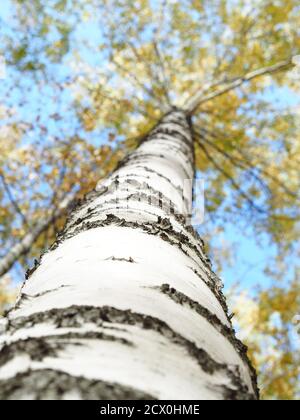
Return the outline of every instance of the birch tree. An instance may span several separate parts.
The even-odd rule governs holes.
[[[61,197],[56,190],[86,192],[101,178],[101,182],[70,215],[66,225],[54,244],[29,271],[16,305],[2,322],[0,362],[0,398],[111,399],[257,399],[256,374],[248,360],[245,347],[235,337],[220,281],[214,273],[202,240],[191,226],[192,182],[196,170],[207,178],[206,207],[209,216],[245,220],[253,226],[255,234],[265,234],[278,246],[277,263],[292,255],[299,229],[299,174],[297,163],[300,151],[296,115],[276,106],[265,91],[269,85],[278,90],[283,89],[290,95],[300,85],[289,77],[299,50],[297,3],[291,0],[274,4],[264,0],[251,7],[247,1],[237,1],[234,13],[231,2],[185,0],[181,2],[119,1],[58,1],[50,8],[43,0],[28,3],[15,1],[13,32],[19,34],[18,44],[8,33],[5,39],[7,62],[18,74],[26,75],[41,88],[46,85],[57,100],[58,92],[68,91],[74,95],[67,127],[60,121],[67,119],[64,110],[46,117],[56,126],[50,130],[41,123],[41,114],[25,128],[16,159],[0,160],[5,183],[24,192],[28,183],[22,163],[27,162],[45,182],[56,199],[44,205],[56,207]],[[7,190],[4,196],[3,216],[6,237],[11,231],[11,220],[22,220],[22,231],[13,242],[25,240],[31,214],[37,218],[41,213],[26,209],[27,194],[20,205]],[[93,37],[97,64],[84,61],[76,30],[83,21],[101,28],[101,35]],[[108,150],[89,146],[93,134],[103,141],[108,132],[114,148],[117,138],[131,152],[103,182],[103,177],[122,154],[114,153],[107,166]],[[72,70],[66,80],[59,79],[59,63]],[[27,131],[45,139],[41,148],[38,140],[28,145]],[[30,246],[42,249],[31,236]],[[34,167],[40,156],[45,164]],[[82,45],[86,42],[81,25]],[[40,43],[31,43],[31,38],[38,38]],[[42,181],[38,191],[45,191]]]
[[[1,398],[73,398],[192,399],[254,399],[258,396],[255,374],[246,355],[246,349],[236,338],[229,319],[219,281],[213,272],[200,238],[180,214],[183,199],[186,215],[190,211],[193,191],[184,189],[184,180],[194,179],[192,127],[186,113],[181,110],[174,110],[166,115],[136,150],[72,213],[64,230],[53,247],[34,268],[24,285],[15,309],[10,311],[2,338],[1,361]],[[112,188],[112,183],[117,183],[118,188]]]

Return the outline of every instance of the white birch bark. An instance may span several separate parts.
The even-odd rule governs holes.
[[[49,252],[42,257],[40,263],[24,285],[16,306],[2,323],[0,362],[0,399],[238,399],[256,399],[257,395],[255,374],[247,358],[244,346],[235,338],[219,283],[204,252],[202,241],[178,213],[189,212],[192,200],[192,191],[182,191],[183,181],[194,177],[193,144],[191,125],[183,112],[175,110],[167,115],[147,137],[137,150],[128,157],[106,181],[102,182],[70,216],[65,229]]]

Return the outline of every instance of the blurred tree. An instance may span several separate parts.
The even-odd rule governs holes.
[[[0,289],[0,316],[2,316],[5,311],[8,310],[16,298],[16,291],[13,287],[11,283],[11,280],[8,275],[1,278]]]
[[[300,351],[299,321],[300,296],[299,273],[288,287],[275,285],[269,289],[259,291],[256,297],[251,297],[245,293],[233,298],[234,304],[235,320],[241,339],[249,346],[249,355],[255,366],[260,373],[259,378],[259,384],[261,391],[261,398],[268,400],[300,400],[300,357]]]

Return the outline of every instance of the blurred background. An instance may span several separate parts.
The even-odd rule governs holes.
[[[202,92],[203,99],[194,114],[197,177],[205,180],[205,221],[198,229],[204,239],[215,270],[223,280],[234,322],[240,336],[249,347],[249,354],[259,372],[259,383],[263,399],[300,399],[300,282],[299,211],[300,155],[300,6],[297,0],[180,0],[30,0],[1,0],[0,17],[0,307],[1,314],[11,305],[24,279],[24,273],[54,240],[72,206],[108,174],[127,153],[131,151],[171,105],[182,106],[195,92]]]

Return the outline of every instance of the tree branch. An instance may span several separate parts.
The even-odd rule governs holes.
[[[4,175],[0,172],[0,178],[3,185],[4,189],[7,194],[9,200],[14,208],[16,212],[21,218],[25,226],[29,227],[29,224],[26,218],[15,199],[6,180]]]
[[[161,61],[161,57],[157,46],[154,41],[153,44],[153,48],[157,59],[158,59],[161,70],[163,77],[164,80],[161,80],[160,76],[153,71],[149,62],[146,60],[144,58],[138,51],[134,44],[129,41],[128,44],[136,59],[140,62],[144,64],[150,82],[154,80],[155,80],[158,85],[162,88],[166,101],[170,109],[172,106],[170,99],[168,90],[166,86],[167,86],[166,79],[164,71],[163,64]]]
[[[184,108],[188,114],[192,115],[196,111],[199,106],[228,92],[239,87],[245,83],[250,81],[261,76],[268,74],[272,74],[281,71],[288,68],[293,65],[291,57],[289,59],[280,62],[272,66],[265,67],[248,73],[229,82],[221,82],[220,84],[216,83],[207,86],[196,93],[185,103]],[[218,86],[222,85],[215,91],[206,95],[204,94],[211,89]]]
[[[126,76],[131,79],[133,84],[139,87],[155,101],[156,103],[161,105],[158,98],[156,96],[152,89],[147,87],[144,83],[142,83],[136,75],[131,72],[130,72],[121,64],[117,61],[116,61],[114,57],[111,57],[111,61],[117,69],[119,69],[122,74],[126,77]]]
[[[53,213],[48,217],[42,220],[25,235],[21,241],[11,248],[9,252],[1,259],[0,264],[0,278],[10,270],[14,264],[18,261],[21,256],[26,255],[40,235],[48,229],[50,225],[65,213],[74,200],[74,195],[65,199]]]
[[[169,85],[167,76],[163,59],[160,52],[158,43],[154,40],[153,43],[154,50],[157,58],[158,60],[159,65],[161,69],[162,79],[161,83],[160,83],[162,87],[168,104],[171,109],[173,105],[172,104],[171,99],[169,95],[168,86]]]
[[[201,130],[199,129],[194,129],[196,133],[197,134],[201,137],[202,141],[203,141],[209,145],[210,147],[214,149],[225,158],[229,161],[235,166],[244,171],[245,171],[249,172],[252,177],[257,181],[266,192],[269,196],[273,195],[268,185],[254,172],[254,168],[248,163],[244,162],[236,157],[228,153],[223,149],[212,141],[211,141],[203,134],[201,134]],[[203,133],[207,134],[205,129],[203,129]]]
[[[246,156],[245,152],[240,151],[238,152],[242,154],[243,158],[238,157],[230,154],[225,151],[214,143],[210,141],[205,136],[205,141],[210,143],[211,146],[218,149],[221,154],[225,155],[229,159],[236,162],[236,164],[241,163],[238,165],[244,165],[245,170],[247,166],[251,170],[252,174],[258,180],[259,176],[254,173],[255,168],[262,174],[273,181],[277,185],[289,196],[298,200],[300,199],[298,194],[292,191],[277,178],[262,167],[254,166],[250,160],[249,156]],[[217,140],[219,139],[215,134],[206,129],[202,128],[201,130],[208,136]],[[222,136],[229,140],[227,137],[222,134]],[[196,128],[196,132],[201,129]]]

